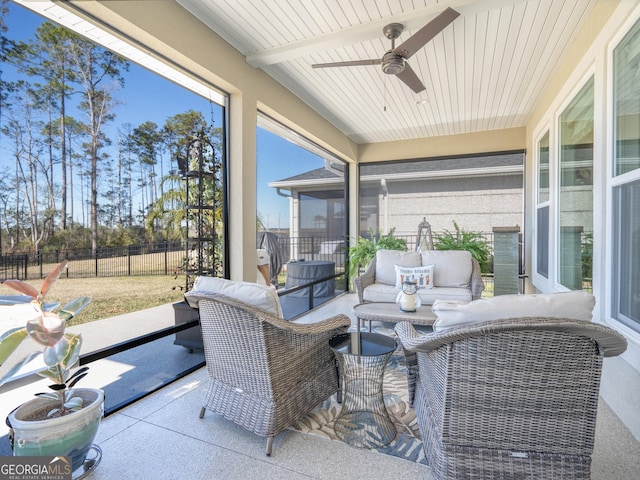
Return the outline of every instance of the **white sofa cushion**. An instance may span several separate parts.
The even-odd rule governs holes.
[[[391,250],[381,249],[376,252],[375,279],[376,283],[382,283],[388,285],[395,286],[396,278],[395,265],[407,267],[416,267],[421,266],[421,257],[419,252],[406,252],[395,250]]]
[[[278,318],[282,318],[282,310],[275,286],[268,286],[255,283],[234,281],[221,278],[204,276],[197,277],[191,290],[185,294],[185,298],[191,307],[197,308],[199,300],[207,297],[207,295],[218,293],[238,300],[265,311]]]
[[[451,301],[460,301],[469,302],[472,298],[471,291],[467,289],[451,287],[435,287],[431,289],[421,289],[417,291],[423,305],[432,305],[436,299],[445,299]],[[366,288],[363,293],[363,299],[367,302],[375,302],[394,303],[400,290],[393,285],[387,285],[379,283],[374,283]]]
[[[433,279],[434,265],[429,265],[417,267],[404,267],[399,265],[395,265],[395,272],[396,276],[395,287],[400,290],[405,280],[415,281],[418,289],[429,289],[433,288]]]
[[[518,318],[539,317],[565,318],[592,321],[592,312],[595,305],[595,299],[593,295],[582,291],[565,292],[548,294],[512,295],[505,295],[494,297],[490,299],[481,299],[470,302],[450,301],[438,299],[434,303],[432,309],[437,318],[433,326],[434,331],[440,331],[457,326],[493,320]]]
[[[472,257],[470,252],[463,250],[423,250],[421,253],[421,264],[426,265],[435,264],[434,281],[434,287],[458,287],[469,288],[472,270]]]
[[[447,301],[470,302],[472,299],[472,294],[470,289],[457,287],[433,287],[435,288],[419,290],[418,293],[421,299],[423,305],[433,305],[438,300]]]

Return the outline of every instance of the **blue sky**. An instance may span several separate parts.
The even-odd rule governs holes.
[[[222,118],[222,109],[216,105],[212,107],[209,101],[175,84],[132,63],[128,72],[122,72],[125,79],[125,86],[116,95],[120,103],[115,109],[116,119],[108,125],[107,130],[109,137],[115,140],[118,130],[128,123],[135,127],[148,120],[154,121],[160,128],[168,117],[192,109],[201,112],[208,121],[214,121],[216,126],[221,126]],[[258,150],[258,180],[257,197],[258,213],[270,228],[289,228],[289,200],[277,195],[275,190],[266,186],[269,182],[281,179],[323,166],[323,162],[320,158],[283,139],[258,128],[257,146]],[[26,41],[31,38],[39,25],[44,21],[41,17],[18,5],[10,3],[10,9],[5,21],[9,28],[6,34],[11,39]],[[0,171],[7,167],[13,169],[13,161],[6,146],[0,140]],[[12,80],[16,75],[11,66],[2,64],[2,80]],[[165,158],[165,173],[167,168],[169,158]]]
[[[289,200],[277,194],[273,188],[268,187],[268,183],[322,167],[325,163],[320,157],[260,128],[257,137],[257,156],[258,160],[257,171],[257,210],[263,221],[270,229],[289,228]]]

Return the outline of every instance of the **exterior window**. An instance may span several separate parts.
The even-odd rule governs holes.
[[[614,51],[613,60],[614,72],[615,138],[614,170],[616,176],[629,172],[640,167],[640,108],[640,22],[637,22]]]
[[[536,240],[537,249],[536,254],[536,271],[540,275],[548,279],[549,269],[549,166],[549,131],[542,138],[538,145],[538,169],[537,210],[536,229],[537,233]]]
[[[640,296],[637,289],[640,284],[640,251],[638,247],[640,243],[640,180],[614,188],[614,217],[615,221],[613,234],[615,238],[614,249],[614,264],[615,272],[613,285],[614,293],[613,297],[614,305],[613,317],[637,329],[640,322]]]
[[[537,215],[537,233],[536,237],[537,243],[537,258],[536,265],[537,273],[543,277],[548,278],[549,272],[549,207],[547,204],[546,206],[538,208]]]
[[[639,331],[640,329],[640,251],[638,247],[640,243],[640,55],[640,22],[636,22],[614,51],[613,57],[614,115],[615,129],[613,167],[613,213],[612,236],[613,247],[612,268],[612,317]]]
[[[542,138],[539,143],[538,148],[538,203],[541,204],[549,201],[549,131]]]
[[[559,239],[558,247],[559,271],[559,283],[572,290],[591,289],[593,210],[593,126],[594,104],[594,83],[592,77],[561,114],[559,125],[560,148],[559,155]]]

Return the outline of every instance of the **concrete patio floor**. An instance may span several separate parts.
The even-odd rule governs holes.
[[[364,449],[353,448],[343,443],[288,430],[275,438],[271,458],[264,455],[265,440],[212,413],[207,413],[204,419],[197,418],[207,378],[205,369],[201,369],[104,419],[96,441],[103,451],[102,462],[90,478],[97,479],[204,479],[346,479],[431,478],[429,467]],[[640,478],[640,444],[601,399],[599,408],[592,468],[592,480],[615,480]],[[297,321],[308,322],[340,313],[348,314],[356,324],[350,309],[358,300],[352,293],[339,297]],[[5,416],[4,410],[23,401],[27,390],[42,391],[42,386],[27,379],[19,381],[21,388],[3,387],[0,391],[0,415]],[[123,362],[101,362],[93,363],[85,386],[98,386],[100,380],[112,381],[123,373]],[[158,308],[134,314],[158,319],[159,323],[173,323],[172,308]],[[116,322],[122,322],[121,327],[134,323],[124,318],[114,317]],[[0,447],[0,455],[6,455],[6,449]],[[159,318],[168,315],[169,320]]]

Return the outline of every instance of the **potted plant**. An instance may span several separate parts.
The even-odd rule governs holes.
[[[2,304],[28,304],[34,309],[28,308],[24,326],[7,331],[0,338],[0,367],[28,337],[44,348],[26,356],[0,378],[0,386],[14,375],[20,368],[40,355],[46,367],[38,374],[53,381],[49,392],[37,394],[35,399],[26,402],[11,412],[7,418],[14,456],[70,456],[72,463],[72,471],[77,470],[85,461],[103,415],[104,394],[101,390],[88,388],[75,388],[76,383],[87,374],[88,366],[71,373],[78,362],[82,341],[81,335],[66,333],[66,323],[90,303],[89,297],[79,297],[59,309],[59,303],[45,303],[45,297],[69,262],[64,260],[46,278],[40,291],[22,280],[7,280],[3,283],[23,295],[0,297]]]
[[[479,262],[482,272],[487,272],[489,269],[489,262],[491,253],[486,241],[480,233],[468,231],[460,228],[454,220],[455,233],[445,229],[444,232],[439,235],[435,241],[434,248],[437,250],[468,250],[474,258]]]
[[[372,229],[369,230],[369,238],[359,237],[356,244],[352,247],[348,247],[349,273],[350,279],[353,279],[359,275],[361,267],[364,270],[375,257],[378,250],[383,249],[406,251],[407,245],[405,240],[394,236],[395,228],[392,228],[386,235],[374,234]]]

